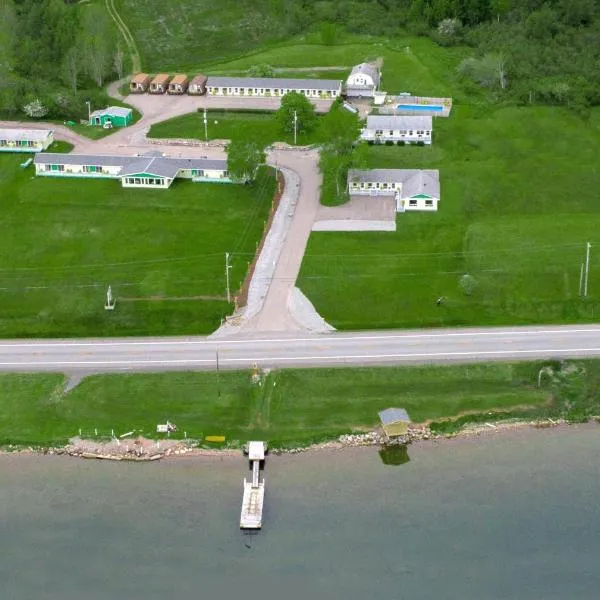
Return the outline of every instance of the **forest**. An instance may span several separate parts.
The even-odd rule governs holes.
[[[182,47],[202,38],[208,38],[204,59],[211,62],[210,48],[231,48],[231,52],[243,53],[314,31],[325,44],[341,44],[348,35],[368,35],[393,40],[408,36],[425,36],[442,46],[465,46],[471,48],[471,56],[458,65],[458,74],[465,87],[487,88],[492,101],[562,105],[570,106],[585,118],[590,107],[600,104],[600,0],[350,0],[342,2],[334,0],[223,0],[217,17],[222,23],[210,27],[198,17],[193,17],[181,7],[182,30],[178,35]],[[103,2],[71,2],[64,0],[0,0],[0,113],[6,117],[67,118],[86,116],[85,100],[104,102],[102,88],[107,81],[121,77],[129,71],[129,60]],[[123,0],[119,5],[130,10],[152,5],[153,0]],[[244,23],[243,36],[237,28],[231,44],[223,40],[227,26]],[[156,9],[175,14],[179,0],[171,0],[168,6],[159,4]],[[144,40],[137,41],[144,56]],[[156,23],[165,23],[159,14]]]

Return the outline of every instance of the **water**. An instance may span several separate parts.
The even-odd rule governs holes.
[[[599,469],[600,429],[582,426],[559,430],[531,430],[479,440],[459,440],[409,448],[410,461],[398,466],[386,466],[375,449],[269,458],[266,471],[265,531],[254,537],[243,536],[237,529],[245,464],[244,458],[184,459],[142,465],[94,462],[50,457],[0,457],[0,599],[9,600],[140,598],[210,597],[283,598],[345,599],[384,598],[554,599],[597,598],[600,581],[600,536]]]
[[[396,106],[396,110],[430,111],[439,112],[443,111],[444,107],[437,105],[418,105],[404,104],[400,104]]]

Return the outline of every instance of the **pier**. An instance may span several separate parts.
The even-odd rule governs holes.
[[[261,441],[253,441],[248,443],[248,456],[252,466],[252,480],[248,481],[244,477],[242,507],[241,511],[240,524],[240,529],[260,529],[262,526],[262,519],[265,483],[264,478],[261,482],[260,467],[260,463],[265,459],[265,443]]]

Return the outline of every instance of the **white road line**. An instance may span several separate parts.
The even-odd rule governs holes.
[[[411,339],[432,339],[452,337],[513,336],[549,335],[554,334],[600,334],[600,328],[591,327],[586,329],[519,330],[485,331],[432,333],[396,334],[384,335],[360,335],[350,336],[340,332],[338,336],[321,337],[317,335],[307,338],[232,339],[215,340],[208,338],[193,340],[185,340],[145,341],[141,340],[132,341],[125,338],[121,341],[115,340],[88,342],[65,342],[58,340],[47,342],[0,342],[0,349],[5,348],[84,347],[139,346],[204,345],[219,346],[231,344],[257,344],[268,343],[287,344],[297,342],[333,342]]]
[[[478,351],[423,353],[356,355],[310,356],[275,357],[220,358],[220,364],[233,363],[273,362],[318,361],[373,360],[403,359],[407,360],[425,358],[446,358],[471,356],[475,360],[481,356],[490,356],[539,355],[555,355],[562,356],[580,353],[600,353],[600,347],[592,348],[537,349]],[[49,366],[65,367],[72,366],[120,366],[171,365],[216,364],[216,359],[168,359],[166,360],[127,360],[119,361],[112,360],[100,361],[96,360],[84,361],[72,361],[0,362],[0,367],[34,366],[38,367]]]

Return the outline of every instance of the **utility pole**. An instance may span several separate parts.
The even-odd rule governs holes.
[[[88,110],[88,125],[91,118],[91,103],[90,101],[86,101],[86,103]]]
[[[217,382],[217,389],[218,399],[219,401],[221,397],[220,388],[220,376],[219,361],[219,357],[218,348],[216,351],[216,362]]]
[[[225,252],[225,268],[226,282],[227,302],[229,303],[231,302],[230,287],[230,274],[229,274],[231,267],[230,262],[230,256],[229,252]]]
[[[204,124],[205,140],[208,140],[207,123],[207,111],[205,107],[204,112],[203,120]]]
[[[586,247],[586,254],[585,269],[584,292],[584,297],[587,297],[588,293],[589,266],[590,262],[590,255],[591,243],[587,242]]]
[[[298,144],[297,143],[297,112],[295,109],[294,114],[294,145]]]

